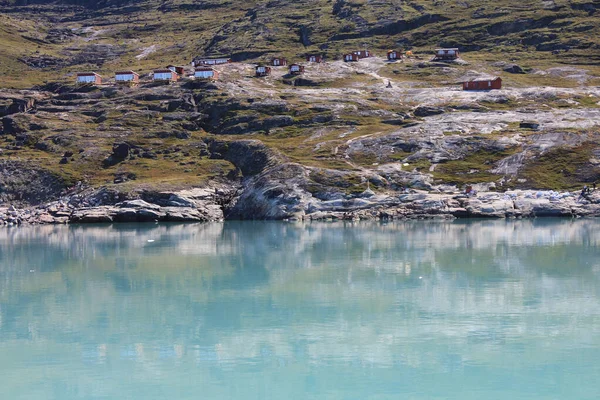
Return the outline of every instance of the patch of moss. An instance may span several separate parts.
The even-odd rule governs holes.
[[[519,149],[515,147],[503,150],[481,150],[469,155],[464,159],[445,162],[437,165],[433,173],[434,178],[444,182],[456,184],[493,182],[497,180],[499,176],[490,172],[495,166],[498,161],[515,153]]]
[[[564,147],[552,149],[528,163],[526,165],[519,174],[519,178],[526,179],[524,187],[540,189],[567,190],[579,189],[585,184],[595,182],[600,179],[600,168],[597,166],[593,166],[588,162],[593,156],[593,150],[598,148],[598,144],[586,143],[576,147]]]

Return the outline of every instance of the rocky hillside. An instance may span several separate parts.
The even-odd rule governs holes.
[[[359,0],[307,0],[302,2],[286,0],[257,1],[189,0],[151,0],[137,1],[115,0],[0,0],[2,11],[0,15],[0,74],[5,75],[5,86],[29,87],[30,82],[40,83],[45,79],[68,79],[74,71],[92,68],[103,74],[125,67],[143,71],[168,63],[187,64],[196,55],[228,55],[239,61],[263,60],[274,54],[281,54],[293,59],[312,52],[323,53],[332,60],[351,49],[368,47],[374,50],[385,50],[399,47],[429,54],[437,46],[458,47],[465,51],[479,51],[516,54],[525,53],[531,59],[547,58],[549,52],[559,52],[551,58],[566,64],[597,64],[600,56],[600,30],[597,22],[600,0],[534,0],[489,2],[484,0],[447,1]]]
[[[201,188],[217,193],[210,203],[228,218],[285,218],[325,210],[344,211],[345,204],[367,209],[371,203],[364,198],[375,196],[379,210],[409,189],[452,194],[469,184],[486,191],[541,189],[574,190],[600,179],[600,50],[598,39],[598,1],[523,1],[518,6],[480,1],[450,2],[360,1],[183,1],[16,1],[5,1],[0,20],[0,87],[0,203],[23,206],[79,197],[75,206],[106,206],[136,198],[171,208],[166,193]],[[195,55],[230,55],[238,62],[217,67],[221,78],[212,84],[186,78],[169,85],[152,82],[148,74],[153,68],[171,63],[186,65]],[[277,54],[300,61],[303,55],[315,52],[326,54],[327,63],[307,65],[302,77],[289,76],[285,67],[274,68],[271,77],[254,78],[254,66]],[[466,79],[495,75],[503,78],[503,90],[466,92],[458,84]],[[463,59],[453,63],[429,62],[431,50],[439,45],[460,47]],[[105,76],[105,84],[94,88],[73,85],[75,71],[94,70]],[[142,83],[134,88],[115,85],[111,73],[124,68],[140,71]],[[338,61],[342,52],[368,46],[377,56],[349,64]],[[412,49],[416,57],[392,64],[384,60],[387,48]]]

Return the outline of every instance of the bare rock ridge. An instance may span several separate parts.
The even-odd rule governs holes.
[[[11,225],[71,223],[154,222],[162,221],[175,222],[197,222],[220,221],[227,219],[254,219],[319,220],[388,220],[411,219],[492,218],[571,217],[600,217],[600,195],[594,193],[584,199],[575,193],[561,193],[550,191],[511,191],[503,193],[484,192],[475,197],[458,194],[431,193],[426,191],[412,190],[395,196],[375,194],[367,189],[360,197],[344,199],[320,200],[299,189],[302,178],[299,165],[284,165],[270,172],[276,176],[275,181],[270,181],[263,177],[253,181],[237,199],[230,189],[209,188],[188,190],[174,193],[165,192],[151,195],[151,202],[140,199],[120,201],[112,205],[80,206],[74,198],[49,203],[35,208],[17,209],[13,207],[0,207],[0,224]],[[232,198],[236,204],[229,209]]]

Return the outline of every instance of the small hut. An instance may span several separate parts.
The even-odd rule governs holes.
[[[256,69],[256,77],[262,77],[267,76],[271,74],[271,68],[266,66],[257,66]]]
[[[76,82],[79,84],[89,84],[98,85],[102,84],[102,77],[98,74],[94,72],[85,72],[83,73],[78,73],[77,75]]]
[[[392,61],[401,60],[403,57],[402,53],[396,50],[389,50],[387,53],[387,57],[388,61]]]
[[[323,62],[323,56],[321,55],[308,55],[306,59],[308,63],[309,62],[314,63],[319,63]]]
[[[458,59],[460,55],[459,49],[457,48],[443,48],[441,49],[436,49],[435,53],[435,57],[431,60],[434,61],[449,61]]]
[[[284,58],[278,57],[272,59],[271,64],[273,66],[286,66],[287,64],[287,60]]]
[[[492,78],[478,78],[463,82],[463,90],[485,90],[502,89],[502,79],[499,77],[494,77]]]
[[[289,67],[289,73],[292,75],[300,75],[300,74],[304,73],[305,67],[299,64],[291,64]]]
[[[195,67],[202,65],[220,65],[230,63],[232,62],[230,58],[226,58],[225,57],[221,58],[198,58],[193,61],[192,62],[192,66]]]
[[[194,78],[198,80],[218,80],[219,76],[219,72],[211,68],[205,67],[198,67],[196,68],[195,69]]]
[[[343,56],[343,60],[346,62],[354,62],[359,61],[359,56],[356,54],[352,53],[348,53]]]
[[[177,75],[182,76],[185,74],[185,68],[181,66],[169,65],[166,68],[177,74]]]
[[[139,76],[140,75],[135,72],[130,70],[131,71],[120,71],[115,73],[115,81],[118,83],[131,84],[135,84],[139,83]]]
[[[359,51],[354,51],[353,54],[357,55],[359,59],[367,58],[372,56],[372,54],[367,50],[357,50]]]
[[[158,69],[153,71],[153,80],[156,81],[174,82],[178,80],[179,79],[179,75],[174,71],[170,69],[166,68],[167,69]]]

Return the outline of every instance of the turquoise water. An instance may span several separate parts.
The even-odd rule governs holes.
[[[600,388],[600,220],[545,220],[525,221],[469,221],[447,222],[298,224],[254,222],[198,225],[142,225],[51,227],[0,229],[0,399],[9,399],[449,399],[598,399]]]

